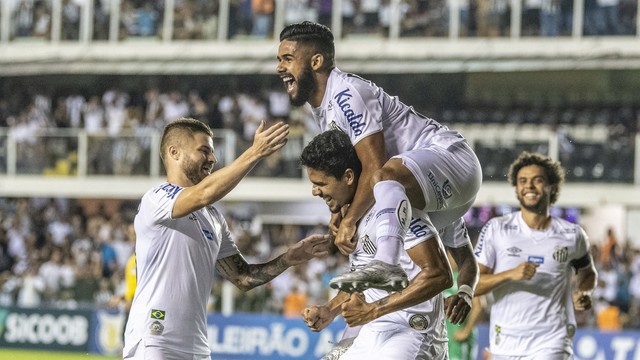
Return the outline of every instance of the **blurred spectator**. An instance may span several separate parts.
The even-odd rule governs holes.
[[[273,18],[274,14],[275,4],[275,0],[251,0],[251,8],[253,16],[253,25],[251,34],[255,37],[260,38],[270,38],[271,36]]]
[[[617,265],[618,242],[614,230],[610,226],[607,230],[607,233],[601,248],[600,257],[600,263],[604,265],[606,264],[609,266],[613,267]]]

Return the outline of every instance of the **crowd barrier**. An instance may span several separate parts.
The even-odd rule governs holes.
[[[263,314],[235,314],[227,317],[219,313],[211,313],[208,317],[208,334],[213,359],[220,360],[318,359],[329,350],[340,338],[345,324],[339,318],[320,333],[311,332],[300,319],[290,319],[279,315]],[[112,310],[62,310],[10,308],[0,307],[0,348],[17,348],[85,352],[107,355],[119,355],[122,347],[122,333],[124,316],[121,312]],[[640,360],[640,331],[602,332],[596,329],[578,329],[574,339],[576,360]],[[488,345],[488,324],[481,324],[479,328],[479,352]]]

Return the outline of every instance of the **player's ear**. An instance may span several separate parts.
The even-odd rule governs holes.
[[[179,156],[179,150],[177,146],[175,145],[170,145],[168,149],[168,154],[172,159],[177,160],[178,160]]]
[[[343,173],[343,178],[344,178],[347,184],[347,185],[351,185],[355,183],[356,181],[356,179],[354,171],[352,169],[348,168],[349,169],[346,169],[344,175]]]
[[[322,68],[324,64],[324,56],[318,52],[311,57],[311,66],[314,71],[316,71]]]

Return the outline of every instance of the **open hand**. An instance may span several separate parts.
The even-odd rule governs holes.
[[[314,234],[296,243],[289,248],[286,259],[291,266],[300,264],[316,257],[323,257],[328,255],[328,248],[330,236],[328,235]]]
[[[284,146],[287,142],[287,137],[289,133],[289,125],[282,122],[279,122],[265,129],[266,125],[264,120],[262,120],[255,133],[252,148],[256,155],[261,158],[270,155]]]

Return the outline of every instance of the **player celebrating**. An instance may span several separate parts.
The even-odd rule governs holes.
[[[418,113],[374,84],[358,76],[340,71],[334,64],[334,37],[326,26],[306,21],[285,27],[280,34],[277,71],[284,82],[292,105],[299,106],[309,102],[315,120],[322,131],[339,128],[348,135],[355,148],[363,167],[355,197],[343,216],[337,229],[335,243],[342,253],[347,254],[354,250],[356,225],[375,201],[377,212],[374,217],[379,246],[375,259],[360,270],[339,276],[331,281],[331,286],[349,291],[371,287],[400,290],[407,284],[406,275],[399,265],[402,243],[410,222],[412,207],[428,213],[425,219],[430,224],[427,237],[436,237],[432,229],[443,228],[461,218],[473,203],[481,182],[481,169],[477,158],[463,137],[458,133]],[[332,221],[332,226],[337,223],[337,215]]]
[[[549,207],[557,201],[564,178],[563,170],[559,163],[541,154],[523,152],[510,166],[508,180],[515,188],[520,205],[520,211],[490,220],[483,228],[475,250],[481,273],[476,296],[493,290],[494,301],[490,313],[490,349],[493,360],[516,359],[564,360],[572,358],[573,348],[572,338],[577,328],[572,305],[571,274],[575,268],[577,288],[573,293],[573,304],[576,310],[590,309],[591,305],[591,292],[595,289],[597,276],[590,253],[587,236],[581,227],[549,214]]]
[[[256,131],[253,144],[231,164],[212,173],[216,161],[210,127],[195,119],[179,119],[166,126],[161,141],[161,156],[167,172],[167,181],[151,189],[143,196],[134,222],[136,234],[137,284],[125,335],[124,358],[164,360],[175,359],[210,359],[211,351],[207,339],[206,304],[211,291],[215,270],[244,291],[269,281],[289,267],[327,253],[328,236],[313,235],[293,245],[285,253],[265,264],[248,264],[239,252],[233,241],[225,219],[212,205],[232,190],[260,159],[273,153],[285,145],[289,127],[281,122],[266,129],[263,121]]]
[[[303,316],[308,326],[315,331],[320,331],[341,313],[349,325],[343,340],[326,358],[333,358],[344,352],[340,359],[362,359],[368,357],[383,359],[447,359],[447,339],[444,318],[442,291],[452,284],[450,268],[438,237],[426,236],[426,229],[432,225],[419,218],[414,218],[411,222],[400,257],[400,264],[412,280],[408,287],[401,292],[391,294],[374,288],[350,296],[345,292],[341,292],[326,304],[305,309]],[[304,149],[301,156],[301,164],[307,168],[308,179],[313,183],[313,194],[324,198],[332,211],[338,211],[350,202],[356,193],[362,166],[348,136],[339,130],[329,130],[315,137]],[[470,309],[472,292],[477,280],[477,268],[464,224],[460,223],[450,228],[460,230],[443,232],[448,244],[453,244],[451,251],[454,257],[461,265],[461,278],[468,282],[460,285],[463,291],[447,299],[447,316],[457,323],[462,322]],[[351,268],[359,268],[373,260],[377,249],[377,236],[373,218],[376,212],[375,204],[360,222],[357,232],[358,239],[355,251],[350,254]],[[348,349],[344,344],[357,335],[356,339]],[[471,293],[465,292],[465,286]]]

